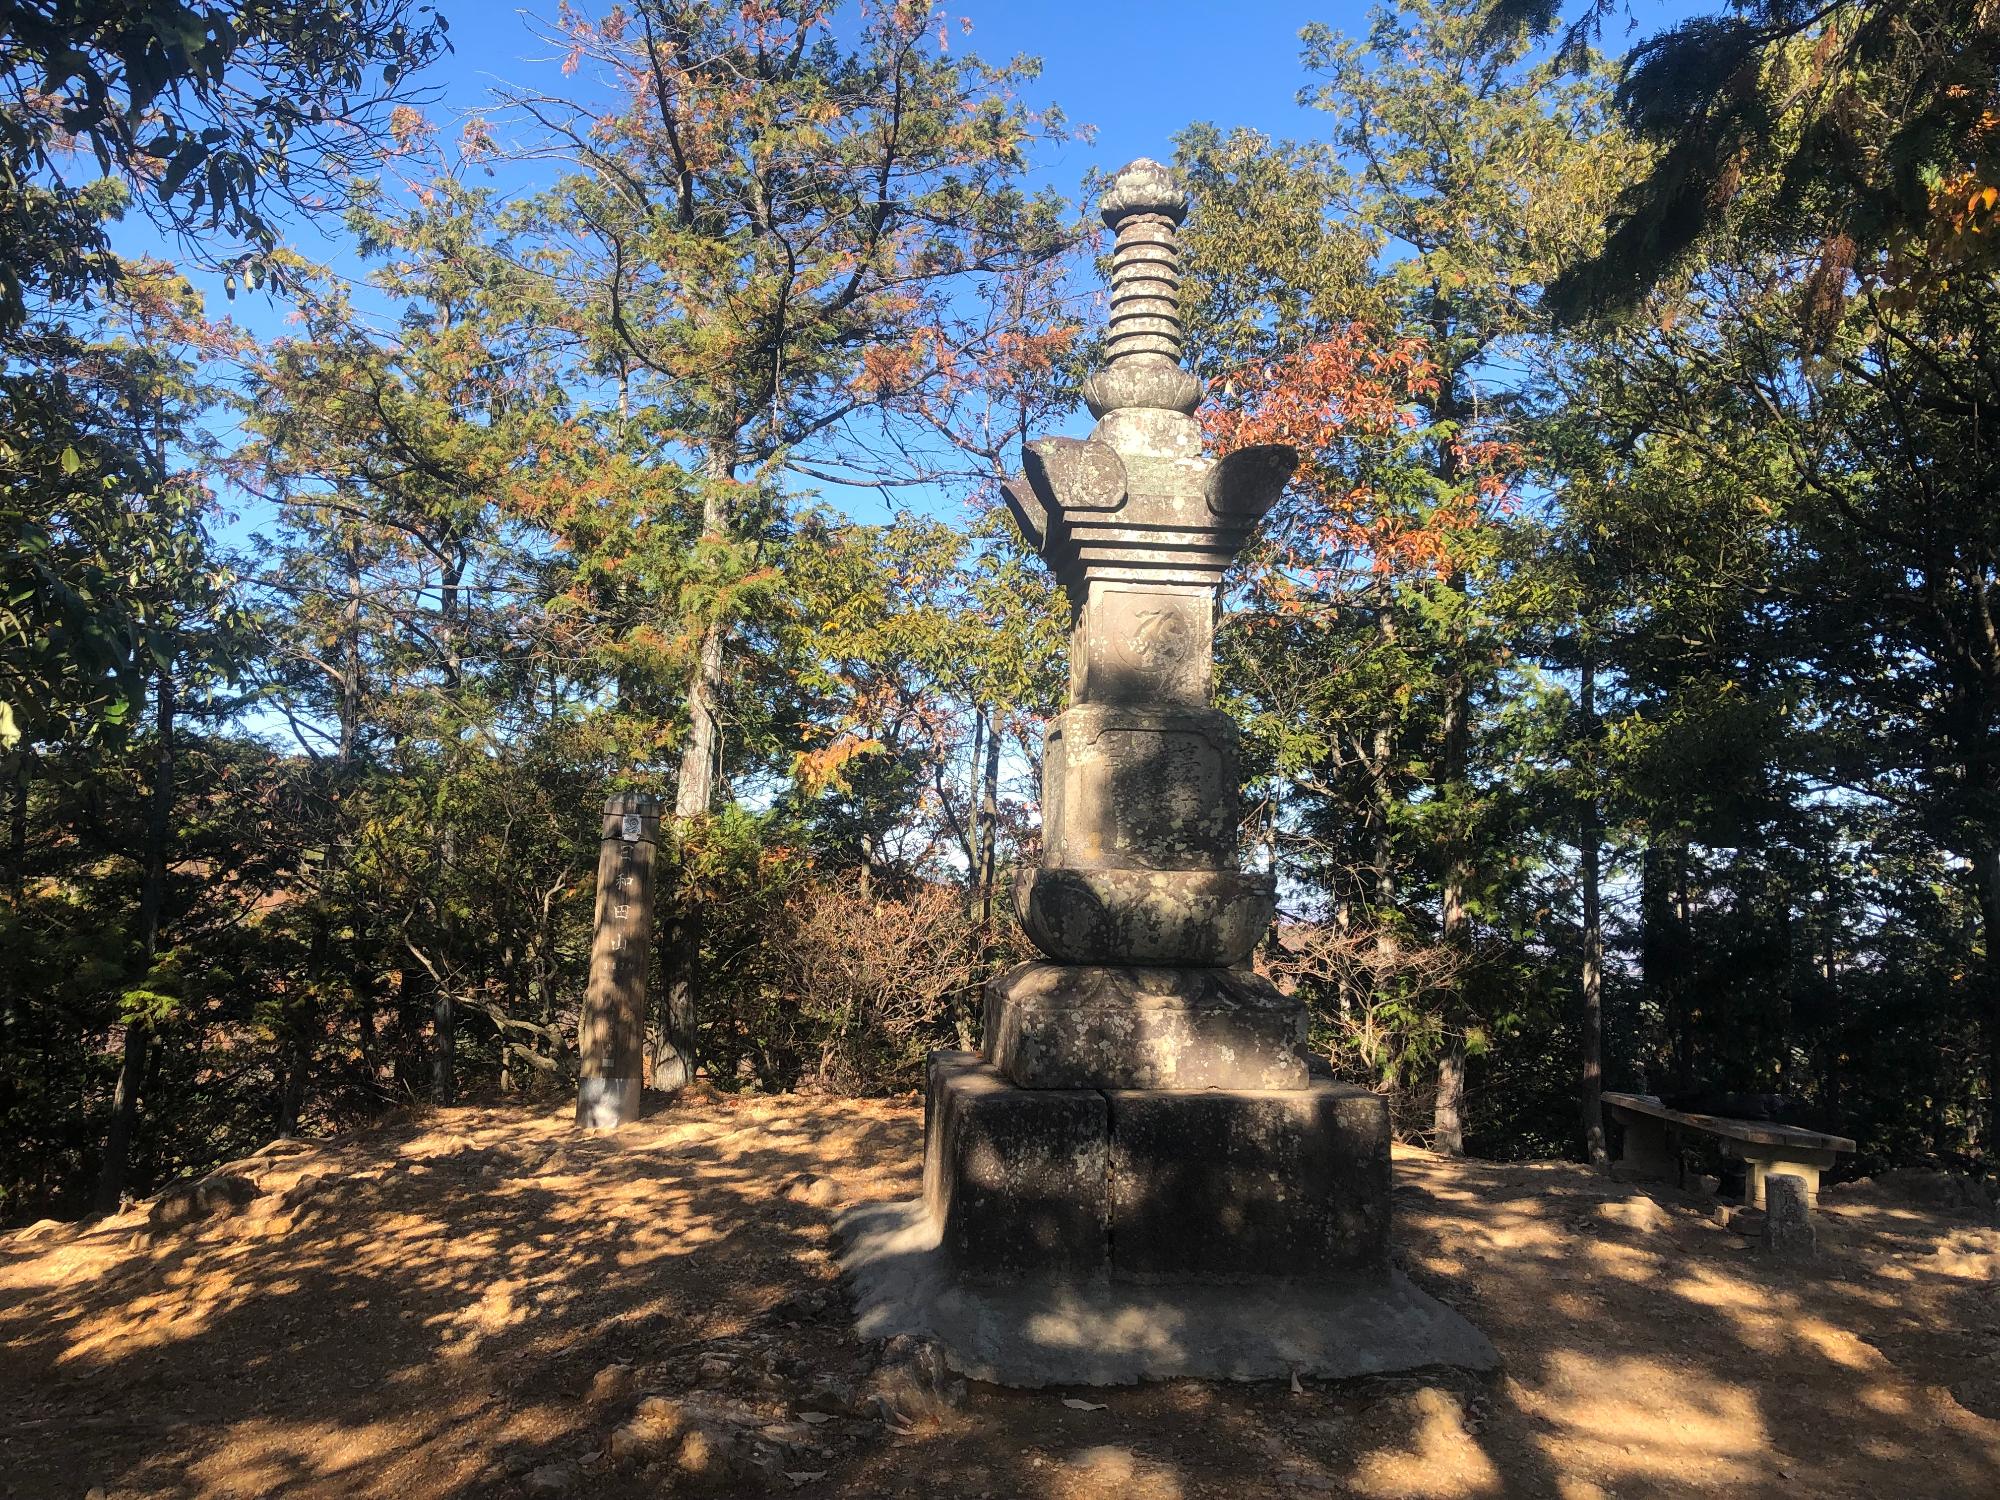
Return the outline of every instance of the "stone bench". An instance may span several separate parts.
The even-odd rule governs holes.
[[[1765,1209],[1765,1179],[1772,1174],[1791,1174],[1803,1180],[1808,1201],[1816,1205],[1821,1171],[1833,1165],[1838,1154],[1856,1151],[1856,1143],[1851,1139],[1767,1121],[1753,1121],[1675,1110],[1651,1095],[1605,1092],[1601,1102],[1625,1133],[1618,1166],[1639,1176],[1679,1176],[1679,1140],[1687,1135],[1710,1136],[1720,1141],[1728,1154],[1742,1160],[1746,1165],[1745,1206]]]

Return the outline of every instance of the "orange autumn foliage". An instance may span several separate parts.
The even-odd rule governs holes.
[[[1373,574],[1445,576],[1460,567],[1466,534],[1515,507],[1514,476],[1520,457],[1517,444],[1440,424],[1430,415],[1440,393],[1441,373],[1427,339],[1417,335],[1383,338],[1368,326],[1352,322],[1277,358],[1233,372],[1204,420],[1212,447],[1221,452],[1264,442],[1290,445],[1301,454],[1289,499],[1271,529],[1272,544],[1254,584],[1280,611],[1306,608],[1308,599],[1360,564]]]

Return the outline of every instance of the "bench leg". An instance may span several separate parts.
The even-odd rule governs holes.
[[[1614,1117],[1624,1130],[1621,1151],[1617,1165],[1632,1175],[1660,1178],[1674,1177],[1678,1171],[1678,1153],[1672,1149],[1666,1122],[1650,1116],[1624,1113],[1614,1110]]]

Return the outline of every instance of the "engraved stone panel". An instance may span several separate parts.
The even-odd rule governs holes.
[[[1053,866],[1163,870],[1233,868],[1235,853],[1238,759],[1234,727],[1221,712],[1083,704],[1061,715],[1050,730],[1044,765],[1044,863]]]
[[[1208,704],[1212,673],[1215,605],[1208,590],[1156,590],[1113,584],[1092,584],[1076,623],[1071,652],[1073,701],[1080,703],[1175,704],[1204,707]]]

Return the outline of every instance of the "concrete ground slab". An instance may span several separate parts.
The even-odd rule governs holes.
[[[1115,1385],[1178,1378],[1253,1380],[1301,1377],[1340,1379],[1440,1366],[1492,1371],[1500,1362],[1492,1345],[1470,1322],[1393,1271],[1377,1278],[1216,1285],[1193,1282],[1134,1284],[1101,1279],[1068,1283],[1037,1277],[971,1282],[955,1276],[940,1250],[938,1229],[921,1200],[856,1205],[838,1220],[842,1267],[854,1294],[857,1332],[870,1340],[906,1333],[938,1339],[953,1370],[972,1378],[1010,1386]]]

